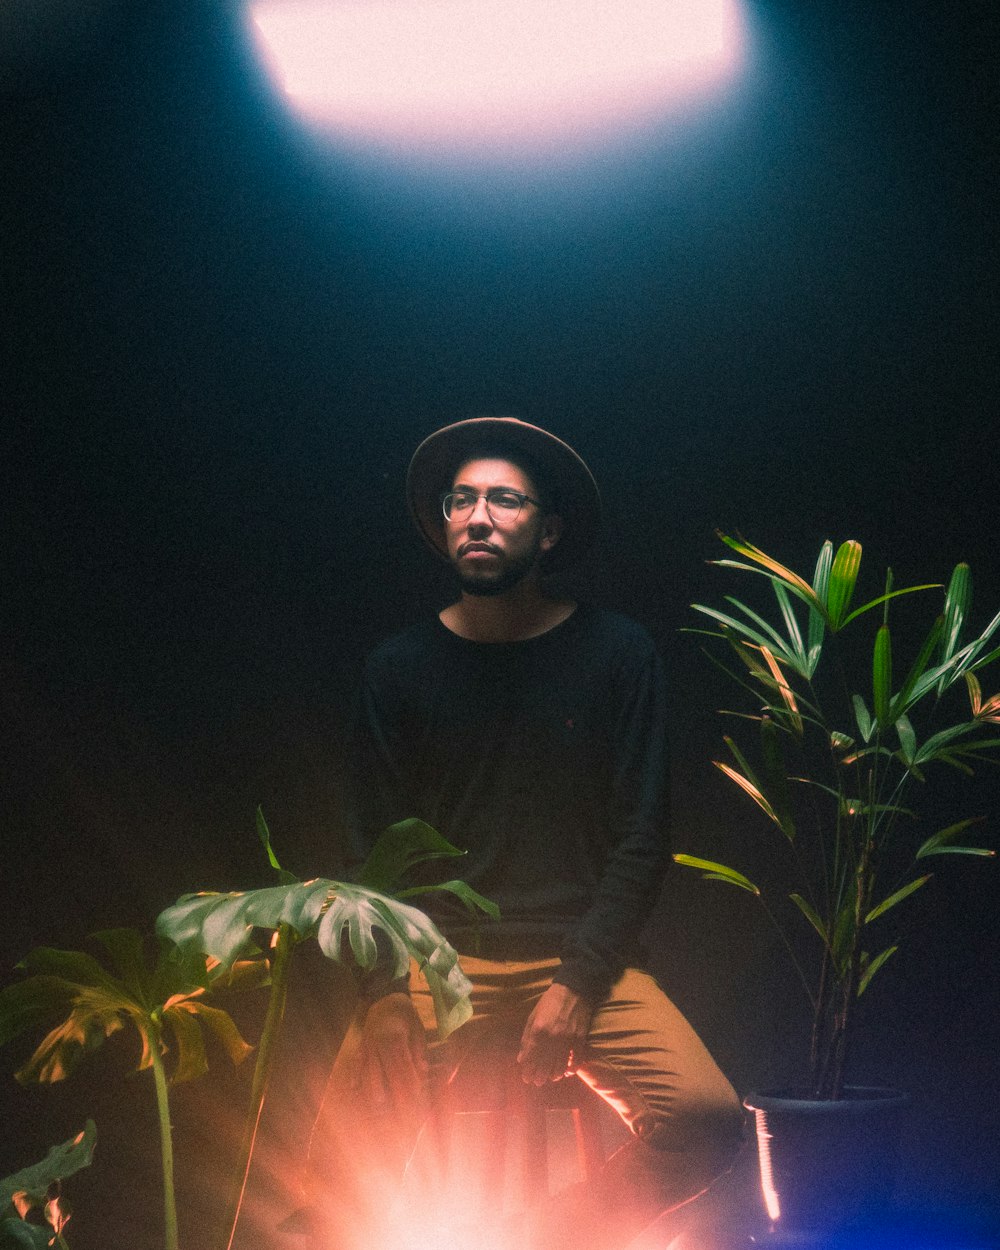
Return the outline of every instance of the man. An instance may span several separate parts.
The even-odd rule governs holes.
[[[432,1003],[421,985],[395,986],[357,1008],[312,1138],[316,1171],[362,1207],[364,1180],[384,1195],[385,1174],[404,1167],[426,1110],[434,1073],[449,1073],[485,1038],[514,1025],[519,1036],[515,1059],[524,1081],[538,1085],[576,1073],[615,1109],[632,1134],[592,1186],[575,1188],[536,1214],[517,1246],[606,1250],[625,1245],[652,1219],[698,1195],[728,1166],[741,1133],[742,1113],[732,1089],[686,1021],[640,966],[639,941],[669,860],[666,841],[665,692],[660,663],[647,633],[628,618],[549,594],[544,578],[591,548],[601,515],[598,490],[588,467],[568,445],[539,428],[510,418],[484,418],[450,425],[427,438],[413,456],[406,483],[410,513],[427,543],[455,570],[461,594],[433,620],[418,624],[376,649],[366,668],[356,740],[354,826],[361,850],[387,823],[420,816],[467,852],[464,879],[500,905],[502,922],[477,935],[453,915],[428,908],[459,952],[474,989],[475,1016],[440,1047],[434,1039]]]

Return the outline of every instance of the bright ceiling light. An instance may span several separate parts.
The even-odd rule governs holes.
[[[408,149],[511,149],[589,145],[596,139],[658,119],[675,103],[727,76],[739,62],[742,37],[737,0],[251,0],[249,11],[264,60],[300,113],[345,137]]]

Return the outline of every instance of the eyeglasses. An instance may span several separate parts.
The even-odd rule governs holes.
[[[511,523],[516,520],[524,503],[530,503],[541,509],[540,502],[523,493],[508,488],[494,487],[482,493],[471,490],[460,490],[448,492],[442,495],[441,500],[444,515],[447,521],[457,521],[464,520],[473,513],[480,498],[485,498],[487,511],[491,519],[498,524]]]

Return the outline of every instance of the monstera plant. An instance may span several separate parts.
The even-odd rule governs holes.
[[[1000,626],[1000,612],[978,633],[970,629],[972,584],[968,565],[958,564],[946,587],[932,584],[894,588],[890,571],[876,597],[854,606],[863,549],[856,541],[823,544],[811,579],[801,576],[748,542],[719,535],[736,556],[711,562],[765,591],[758,606],[727,594],[722,606],[692,605],[713,623],[706,650],[733,680],[744,704],[731,712],[737,727],[725,740],[730,756],[716,765],[766,817],[777,839],[777,853],[795,886],[777,901],[735,867],[683,852],[675,861],[756,896],[781,935],[811,1004],[810,1096],[823,1101],[841,1098],[858,1001],[900,948],[895,911],[931,881],[931,867],[941,856],[991,857],[994,850],[966,843],[974,818],[958,812],[932,831],[919,829],[916,818],[945,770],[971,776],[975,764],[995,757],[1000,744],[1000,695],[984,696],[979,675],[1000,657],[990,641]],[[912,608],[930,605],[929,620],[916,629]],[[916,638],[904,660],[898,637]]]
[[[38,948],[18,964],[25,977],[0,990],[0,1045],[55,1018],[56,1022],[17,1074],[19,1082],[51,1083],[65,1078],[110,1036],[130,1025],[140,1045],[139,1070],[150,1070],[159,1117],[162,1166],[165,1250],[178,1250],[179,1240],[169,1096],[170,1084],[202,1076],[209,1070],[203,1030],[213,1033],[235,1063],[257,1050],[251,1095],[218,1246],[232,1246],[267,1088],[271,1062],[285,1007],[290,959],[301,943],[315,940],[325,955],[367,976],[379,969],[387,980],[402,975],[413,959],[432,991],[440,1035],[445,1036],[471,1016],[470,988],[452,948],[426,915],[403,900],[419,893],[447,891],[473,914],[499,915],[495,906],[459,880],[410,889],[401,884],[407,870],[422,861],[464,854],[422,821],[406,820],[385,830],[354,882],[319,879],[301,882],[283,869],[275,856],[266,822],[258,808],[256,829],[280,884],[244,892],[188,894],[158,916],[156,945],[132,929],[109,930],[93,935],[103,959],[88,952]],[[56,1239],[45,1244],[63,1245],[64,1210],[35,1183],[34,1172],[16,1192],[22,1196],[0,1229],[28,1247],[37,1230],[22,1221],[21,1215],[42,1207]],[[244,1041],[229,1013],[215,1002],[224,993],[268,987],[268,1005],[262,1033],[256,1048]],[[84,1141],[89,1161],[93,1129]]]
[[[257,830],[280,885],[230,894],[206,893],[186,896],[158,916],[156,930],[186,956],[205,958],[223,968],[235,967],[259,950],[255,940],[262,930],[271,933],[271,975],[268,1007],[255,1065],[250,1104],[219,1246],[229,1250],[234,1240],[267,1089],[274,1050],[285,1009],[290,961],[297,945],[314,939],[328,959],[353,965],[364,975],[379,967],[387,981],[403,976],[413,959],[431,990],[440,1037],[444,1038],[472,1016],[471,985],[460,968],[457,954],[426,915],[401,900],[420,894],[442,891],[453,896],[474,916],[481,912],[495,919],[500,915],[497,907],[460,880],[409,888],[401,884],[408,870],[423,861],[463,855],[428,824],[412,818],[389,827],[381,834],[354,883],[323,879],[302,882],[280,867],[263,814],[258,808]]]

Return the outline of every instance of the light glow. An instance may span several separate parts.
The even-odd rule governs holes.
[[[781,1216],[780,1198],[774,1180],[771,1145],[774,1135],[770,1132],[766,1112],[758,1108],[754,1108],[754,1112],[762,1195],[766,1210],[772,1223],[779,1221]]]
[[[742,39],[737,0],[251,0],[249,11],[262,58],[295,106],[308,118],[346,137],[407,148],[436,147],[505,150],[592,143],[594,139],[655,120],[675,103],[719,82],[737,67]]]

